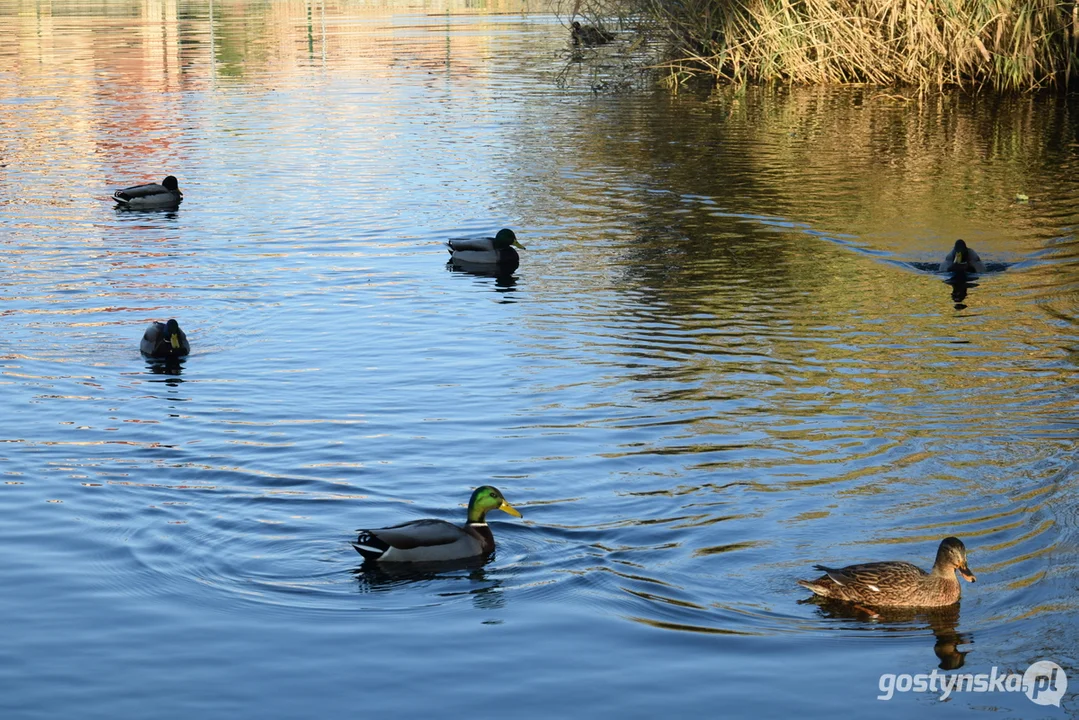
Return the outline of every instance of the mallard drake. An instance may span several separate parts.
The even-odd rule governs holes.
[[[469,501],[466,524],[462,527],[440,519],[420,519],[385,528],[360,530],[358,538],[352,545],[367,561],[390,562],[433,562],[457,560],[486,556],[495,549],[494,537],[486,522],[486,514],[492,510],[501,510],[517,517],[522,517],[520,512],[506,501],[498,489],[485,485],[475,489]]]
[[[864,605],[882,607],[938,607],[954,604],[960,599],[961,589],[955,574],[956,569],[968,582],[974,582],[976,578],[967,565],[965,545],[958,538],[948,537],[941,541],[931,573],[927,573],[911,563],[896,561],[877,562],[853,565],[838,569],[815,564],[814,568],[826,574],[815,580],[797,580],[798,584],[823,597]]]
[[[964,240],[958,239],[953,247],[939,267],[939,272],[985,273],[987,268],[973,249],[968,248]]]
[[[492,238],[454,238],[447,241],[447,245],[452,261],[468,265],[493,265],[509,271],[516,269],[520,261],[520,257],[515,248],[527,249],[518,242],[514,232],[509,229],[502,229]]]
[[[603,45],[614,40],[616,35],[591,25],[582,26],[577,20],[571,23],[571,38],[574,45],[578,45],[583,44],[589,46]]]
[[[175,319],[169,319],[166,323],[156,322],[152,323],[146,330],[140,344],[140,349],[143,354],[156,358],[174,358],[188,355],[190,351],[190,346],[185,333],[180,328]]]
[[[119,206],[135,209],[162,208],[176,206],[183,200],[183,195],[178,186],[178,181],[176,177],[169,175],[159,184],[154,183],[134,186],[115,191],[112,197]]]

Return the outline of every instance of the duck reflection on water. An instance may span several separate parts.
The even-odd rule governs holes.
[[[177,386],[183,382],[181,376],[186,358],[152,358],[146,357],[146,366],[149,373],[156,375],[161,375],[166,376],[163,381],[168,385],[173,387]]]
[[[512,291],[517,284],[518,280],[513,271],[508,271],[498,266],[468,263],[460,260],[451,259],[446,266],[450,272],[465,274],[480,278],[490,278],[494,280],[495,288],[500,292]]]
[[[969,289],[979,287],[979,283],[975,281],[980,277],[978,273],[968,271],[961,268],[956,268],[947,272],[943,282],[950,287],[950,295],[956,310],[961,310],[967,307],[965,303]],[[991,263],[984,266],[984,273],[990,273],[1002,272],[1009,267],[1009,263]]]
[[[932,632],[934,639],[933,651],[939,661],[938,667],[943,670],[955,670],[964,666],[965,658],[969,651],[960,651],[960,646],[973,644],[973,634],[959,631],[960,603],[938,608],[877,608],[871,609],[817,596],[799,600],[799,604],[813,604],[818,606],[818,612],[822,617],[834,620],[847,619],[859,621],[852,629],[871,630],[882,630],[888,633],[919,633],[927,629]]]
[[[455,561],[385,564],[374,562],[366,562],[351,571],[357,581],[358,591],[365,594],[374,592],[395,591],[403,586],[420,583],[435,582],[445,585],[445,589],[437,593],[440,597],[450,598],[460,596],[470,596],[476,609],[499,609],[505,606],[505,596],[503,592],[503,580],[489,576],[486,569],[490,556]]]
[[[962,310],[967,308],[965,302],[968,293],[968,289],[978,287],[977,283],[972,281],[971,277],[964,271],[953,271],[945,278],[944,282],[951,287],[951,299],[956,310]]]

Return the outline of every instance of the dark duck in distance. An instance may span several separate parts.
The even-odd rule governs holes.
[[[571,38],[574,45],[596,46],[605,44],[614,40],[615,35],[598,27],[587,25],[583,26],[577,21],[573,21],[571,25]]]
[[[492,510],[501,510],[519,518],[522,514],[506,501],[498,489],[485,485],[475,489],[469,501],[466,524],[461,526],[439,519],[420,519],[384,528],[360,530],[357,541],[351,544],[366,561],[385,563],[434,563],[486,557],[495,549],[495,541],[485,517]]]
[[[958,239],[953,247],[939,267],[939,272],[948,272],[970,274],[982,273],[986,272],[986,268],[979,256],[973,249],[968,248],[964,240]]]
[[[967,565],[965,545],[958,538],[948,536],[940,544],[932,570],[928,573],[910,563],[899,561],[890,561],[859,564],[836,569],[820,565],[813,566],[826,574],[815,580],[798,580],[798,584],[823,597],[871,607],[938,607],[951,605],[959,601],[961,593],[960,585],[955,575],[956,570],[969,582],[974,582],[976,578]]]
[[[178,206],[183,199],[183,195],[178,186],[178,179],[171,175],[165,178],[161,184],[153,183],[134,186],[115,191],[112,197],[119,207],[134,209],[143,209],[166,208]]]
[[[140,344],[140,350],[144,355],[154,358],[177,358],[187,356],[190,351],[190,346],[186,335],[180,327],[175,319],[169,319],[166,323],[158,322],[152,323],[146,330]]]
[[[447,247],[453,263],[468,266],[491,266],[510,273],[519,266],[520,257],[515,248],[526,249],[517,239],[515,233],[509,229],[502,229],[492,238],[454,238],[447,241]]]

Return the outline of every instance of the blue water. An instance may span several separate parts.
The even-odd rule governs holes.
[[[1077,707],[1073,690],[1059,707],[1035,705],[1021,693],[877,696],[882,673],[1022,671],[1035,660],[1054,660],[1079,684],[1076,626],[1079,150],[1075,101],[941,97],[907,101],[866,89],[593,94],[597,73],[617,73],[629,40],[573,60],[560,19],[525,6],[376,8],[355,4],[0,3],[0,19],[15,38],[0,45],[0,570],[0,717],[13,718],[551,717],[888,716],[1068,717]],[[950,612],[872,617],[813,605],[795,579],[814,576],[813,565],[903,558],[927,567],[943,536],[963,537],[977,581]],[[431,516],[460,521],[473,486],[495,484],[525,517],[490,516],[499,548],[486,565],[425,574],[371,572],[349,545],[357,529]],[[489,233],[512,226],[527,249],[512,277],[471,274],[446,266],[445,238]],[[166,372],[141,358],[137,344],[148,322],[177,317],[194,346],[190,358]],[[177,174],[186,199],[177,211],[121,212],[107,200],[113,189]],[[960,236],[993,265],[959,294],[931,269]]]

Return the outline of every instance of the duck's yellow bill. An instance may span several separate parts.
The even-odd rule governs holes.
[[[498,509],[503,511],[519,518],[523,517],[521,513],[514,507],[504,500]]]
[[[514,239],[512,243],[512,245],[518,248],[523,249],[528,249],[520,243],[520,242],[515,239]]]
[[[173,349],[180,349],[180,343],[179,338],[177,334],[174,333],[170,335],[170,343]]]

